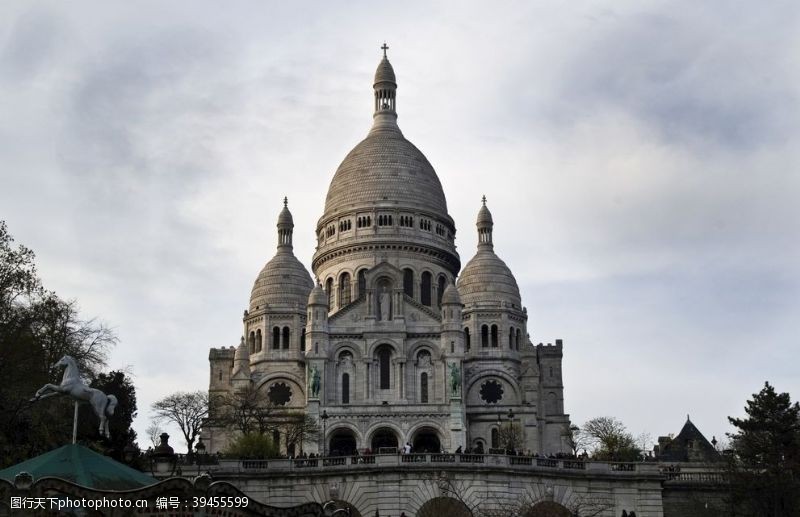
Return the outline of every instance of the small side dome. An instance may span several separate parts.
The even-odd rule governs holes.
[[[319,305],[327,307],[328,305],[328,297],[321,285],[317,284],[312,290],[308,298],[308,306]]]
[[[445,289],[442,296],[442,305],[461,305],[461,299],[457,289],[454,284],[450,283]]]
[[[466,265],[459,277],[457,286],[463,302],[467,308],[479,305],[496,305],[500,303],[506,303],[521,310],[522,306],[519,288],[515,278],[508,266],[494,253],[492,239],[493,225],[491,213],[486,205],[486,199],[484,195],[477,219],[478,241],[478,250],[476,254]]]
[[[518,285],[510,269],[491,249],[481,249],[467,264],[460,274],[458,282],[458,290],[465,307],[470,307],[484,303],[495,304],[502,302],[508,303],[520,310],[522,309],[521,298]]]
[[[308,271],[292,253],[292,238],[293,226],[292,217],[287,206],[287,200],[284,198],[284,206],[279,216],[278,223],[278,238],[277,253],[263,268],[256,279],[251,293],[250,306],[250,312],[261,309],[268,305],[288,307],[305,307],[310,292],[314,284]]]

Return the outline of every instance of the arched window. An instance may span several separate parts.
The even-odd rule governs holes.
[[[279,349],[280,347],[280,330],[277,326],[273,328],[272,335],[272,348],[275,349]]]
[[[514,329],[512,326],[509,331],[509,335],[508,340],[509,348],[513,350],[514,348],[514,338],[515,332],[514,334]]]
[[[414,287],[413,289],[414,277],[413,270],[407,268],[403,270],[403,284],[404,294],[412,298],[414,294]]]
[[[340,306],[343,307],[347,305],[351,302],[351,294],[350,275],[347,273],[343,273],[340,278],[339,287],[340,285]]]
[[[300,350],[305,352],[306,348],[306,330],[304,327],[301,331],[300,346]]]
[[[333,279],[329,278],[326,282],[326,292],[328,296],[328,302],[329,310],[333,309],[334,305]]]
[[[288,326],[287,327],[283,327],[282,336],[282,347],[283,349],[287,349],[289,348],[290,336],[290,330]]]
[[[438,277],[437,304],[441,308],[442,297],[446,286],[446,279],[444,275],[441,275]]]
[[[259,328],[256,332],[255,349],[256,352],[260,352],[262,349],[262,333],[260,329]]]
[[[492,325],[491,328],[491,345],[494,349],[498,347],[498,329],[497,325]]]
[[[422,273],[421,280],[421,286],[420,301],[423,305],[427,306],[431,306],[432,275],[427,271]]]
[[[420,403],[428,403],[428,374],[423,372],[420,378]]]
[[[497,428],[496,427],[491,429],[491,448],[495,449],[500,447],[499,440],[499,432]]]
[[[366,269],[361,269],[357,274],[358,293],[358,297],[365,296],[366,292]]]
[[[341,399],[342,404],[349,404],[350,400],[350,378],[348,373],[342,374]]]
[[[392,351],[390,347],[386,345],[382,345],[377,352],[379,363],[379,383],[380,389],[390,389],[390,384],[391,362]]]
[[[250,353],[255,353],[255,346],[256,342],[255,337],[255,332],[251,331],[249,335],[248,343],[249,345],[249,349]]]
[[[520,345],[521,333],[520,329],[517,329],[516,332],[516,350],[519,351],[520,349]]]
[[[481,346],[484,348],[488,347],[488,326],[486,325],[482,325],[481,330]]]
[[[465,339],[465,346],[466,350],[469,350],[471,346],[471,341],[470,332],[468,327],[464,327]]]

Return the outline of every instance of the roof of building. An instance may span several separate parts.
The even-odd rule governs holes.
[[[250,311],[264,309],[266,305],[297,307],[305,307],[310,292],[314,285],[309,272],[293,254],[291,240],[291,236],[293,225],[292,217],[287,205],[288,200],[284,199],[284,206],[278,218],[278,243],[276,255],[266,263],[258,275],[251,292]]]
[[[396,83],[396,78],[394,70],[387,57],[384,55],[376,70],[374,80],[374,84],[384,83],[385,82],[392,83]]]
[[[660,445],[657,458],[661,461],[666,461],[685,462],[689,461],[696,462],[719,461],[721,458],[719,453],[714,447],[691,421],[687,414],[687,420],[679,434],[670,440],[668,439]]]
[[[312,290],[309,296],[308,301],[308,305],[322,305],[326,307],[328,306],[328,297],[321,285],[317,284]]]
[[[46,477],[53,477],[65,480],[86,487],[102,490],[130,490],[158,483],[156,479],[150,476],[91,450],[81,445],[70,444],[12,466],[0,471],[0,478],[13,482],[15,476],[21,472],[26,472],[32,475],[34,480]]]
[[[484,303],[495,303],[504,302],[518,309],[522,310],[521,297],[518,285],[514,276],[509,267],[495,254],[491,239],[492,217],[484,198],[477,219],[477,226],[479,230],[479,240],[477,253],[467,264],[461,272],[458,279],[457,286],[462,301],[466,308]]]
[[[401,208],[418,209],[438,214],[445,220],[449,220],[445,196],[439,179],[434,169],[422,152],[404,137],[396,122],[396,114],[393,108],[386,111],[375,111],[373,126],[367,136],[351,150],[339,166],[330,184],[326,199],[323,221],[335,213],[361,207],[386,206],[393,209]],[[396,83],[394,71],[385,55],[377,67],[374,87],[379,90],[378,83]]]

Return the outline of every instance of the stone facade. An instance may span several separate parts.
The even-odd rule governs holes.
[[[518,429],[514,447],[531,453],[548,454],[567,452],[566,437],[570,423],[564,407],[561,367],[563,347],[560,339],[553,345],[533,345],[528,338],[527,316],[514,275],[495,252],[492,240],[493,219],[484,199],[477,216],[478,251],[463,269],[455,245],[456,226],[447,209],[447,202],[436,172],[422,153],[404,137],[397,124],[396,76],[385,55],[375,74],[373,126],[364,140],[347,155],[331,181],[323,213],[316,226],[317,246],[311,266],[316,283],[292,252],[293,221],[286,202],[279,216],[277,252],[257,276],[243,320],[244,334],[238,346],[210,350],[210,395],[226,395],[245,388],[260,390],[277,412],[302,411],[319,420],[324,415],[325,440],[317,444],[280,442],[285,452],[339,452],[390,450],[410,442],[417,451],[437,452],[480,447],[486,450],[503,446],[502,427]],[[203,438],[211,452],[224,450],[232,435],[228,429],[207,427]]]

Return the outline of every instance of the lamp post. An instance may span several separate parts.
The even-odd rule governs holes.
[[[177,463],[177,458],[172,447],[168,443],[169,435],[165,433],[160,434],[161,443],[154,448],[153,452],[150,456],[150,462],[151,472],[154,477],[171,477],[175,471]]]
[[[326,410],[323,410],[323,413],[320,417],[323,423],[323,457],[327,457],[327,444],[326,427],[326,423],[329,416]]]

